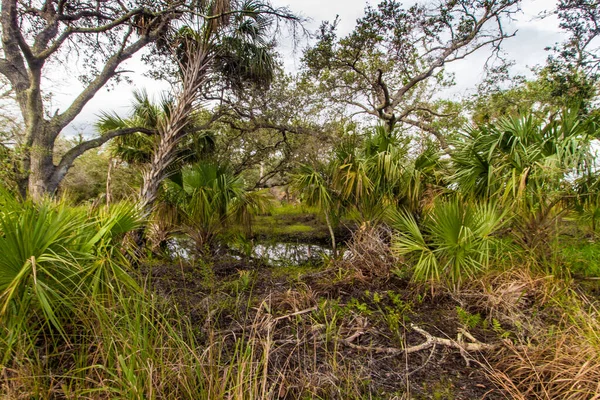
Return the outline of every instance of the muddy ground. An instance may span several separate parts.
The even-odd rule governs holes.
[[[233,336],[264,337],[267,325],[273,346],[269,354],[270,371],[277,381],[278,398],[349,398],[339,387],[368,398],[461,399],[499,399],[507,397],[485,376],[486,360],[478,353],[462,354],[457,350],[441,346],[436,346],[406,355],[401,349],[422,343],[426,339],[412,328],[413,324],[436,337],[456,339],[459,332],[469,321],[456,310],[462,305],[448,294],[432,295],[411,289],[406,279],[392,275],[384,278],[368,279],[352,273],[345,274],[333,265],[279,268],[236,260],[219,259],[211,263],[190,263],[175,265],[160,263],[145,267],[155,291],[178,305],[198,328],[198,335],[205,338],[216,332],[227,344]],[[497,333],[477,323],[467,328],[476,339],[485,343],[499,340]],[[475,309],[465,314],[475,316]],[[352,337],[350,345],[344,342]]]

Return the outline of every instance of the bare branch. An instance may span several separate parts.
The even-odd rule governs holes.
[[[126,46],[128,40],[131,33],[131,30],[123,40],[121,49],[108,60],[100,73],[79,95],[65,112],[54,117],[51,121],[52,124],[59,128],[56,134],[67,125],[80,113],[83,108],[108,81],[116,74],[116,70],[122,62],[132,57],[138,51],[152,41],[153,38],[149,35],[143,36],[139,39],[130,45]]]
[[[135,133],[142,133],[150,135],[157,134],[157,131],[151,129],[140,127],[130,127],[106,132],[99,137],[89,140],[80,143],[65,153],[58,164],[52,178],[59,182],[61,181],[73,164],[76,159],[88,150],[102,146],[105,143],[114,138]]]

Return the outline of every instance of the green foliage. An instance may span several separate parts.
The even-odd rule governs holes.
[[[183,181],[179,183],[172,180],[165,182],[164,191],[164,201],[171,207],[175,209],[188,235],[195,241],[197,250],[201,252],[209,251],[218,235],[223,234],[228,224],[233,223],[241,224],[249,234],[253,216],[267,211],[270,205],[269,197],[263,192],[252,192],[245,190],[244,183],[240,177],[233,174],[225,167],[209,162],[201,162],[185,167],[181,172]]]
[[[456,310],[459,320],[466,328],[471,329],[476,328],[481,325],[483,321],[484,321],[479,313],[473,314],[469,313],[468,311],[464,309],[457,305]]]
[[[453,77],[444,71],[442,66],[467,57],[481,47],[481,40],[499,41],[507,34],[495,24],[516,10],[518,0],[474,2],[443,0],[434,4],[416,3],[405,9],[400,1],[389,0],[366,6],[364,17],[357,20],[354,30],[340,38],[337,31],[339,20],[323,23],[317,33],[317,42],[304,52],[303,62],[306,67],[306,77],[315,81],[319,86],[323,97],[333,104],[342,106],[342,110],[354,114],[363,114],[376,118],[391,132],[396,127],[417,128],[436,137],[441,146],[445,147],[444,130],[460,119],[456,118],[460,110],[449,101],[432,102],[430,94],[436,89],[453,85]]]
[[[511,332],[504,329],[501,323],[495,318],[493,318],[491,327],[494,332],[498,334],[500,338],[504,339],[508,338],[511,334]]]
[[[600,75],[600,65],[597,54],[599,49],[597,45],[600,32],[598,25],[600,11],[595,0],[559,0],[552,11],[545,12],[545,17],[556,16],[559,22],[559,26],[563,31],[565,40],[546,49],[549,53],[545,64],[532,68],[536,75],[534,79],[526,80],[522,77],[513,77],[509,75],[508,64],[497,69],[499,73],[495,77],[510,84],[510,88],[499,87],[498,82],[492,79],[479,87],[479,91],[473,103],[473,121],[479,124],[493,122],[502,117],[513,116],[523,113],[532,112],[541,116],[556,112],[565,108],[578,108],[583,115],[595,113]]]
[[[588,190],[594,187],[587,178],[595,176],[594,158],[591,149],[591,140],[598,135],[599,126],[594,118],[582,118],[576,110],[569,110],[543,119],[530,113],[523,116],[505,117],[493,123],[471,128],[465,132],[463,138],[455,143],[455,150],[452,154],[452,161],[455,173],[451,176],[459,192],[483,200],[495,200],[506,210],[510,210],[515,217],[513,221],[522,243],[528,248],[534,249],[547,242],[548,229],[552,227],[552,222],[566,210],[575,208],[578,197],[591,205],[590,201],[598,197]]]
[[[84,208],[72,208],[61,202],[56,203],[47,199],[35,204],[30,200],[20,201],[5,191],[0,191],[0,250],[3,256],[0,262],[0,319],[14,332],[3,340],[6,360],[18,334],[30,324],[39,324],[52,327],[65,336],[65,323],[77,314],[82,300],[89,296],[111,299],[115,292],[122,289],[137,290],[138,286],[125,270],[127,262],[121,250],[121,242],[125,234],[135,229],[141,224],[135,206],[123,203],[108,210],[90,211]]]
[[[307,165],[302,165],[297,174],[293,176],[293,180],[292,187],[300,194],[303,201],[310,207],[316,207],[331,215],[335,215],[337,203],[336,193],[334,192],[331,174],[325,165],[319,165],[315,167]]]
[[[456,200],[437,200],[432,210],[427,213],[419,224],[414,216],[405,211],[394,211],[390,216],[390,222],[396,230],[392,243],[392,250],[399,256],[407,256],[414,265],[413,281],[444,282],[458,287],[463,280],[469,278],[488,268],[500,241],[494,235],[507,221],[496,205],[484,203],[479,204]]]
[[[109,152],[120,160],[128,164],[139,166],[148,164],[151,160],[155,149],[159,142],[159,131],[165,129],[171,110],[174,105],[172,98],[164,96],[157,101],[153,101],[145,90],[137,91],[133,91],[133,99],[129,116],[125,118],[113,112],[102,112],[96,124],[96,128],[102,135],[117,130],[129,128],[139,128],[143,131],[117,137],[110,142]],[[176,161],[170,170],[175,172],[185,164],[194,162],[204,158],[214,148],[214,138],[211,132],[197,129],[208,116],[206,112],[193,112],[190,116],[185,127],[176,152]]]
[[[404,206],[418,213],[423,205],[423,198],[442,187],[442,180],[438,172],[443,164],[438,151],[433,146],[428,146],[414,156],[409,155],[409,140],[401,140],[397,132],[389,132],[380,125],[364,138],[362,142],[351,136],[334,149],[330,162],[316,167],[304,165],[294,177],[294,186],[307,204],[317,206],[331,215],[333,220],[337,221],[344,215],[358,219],[360,223],[369,223],[376,224],[383,221],[387,207]]]
[[[404,336],[404,324],[410,321],[410,317],[413,313],[412,307],[411,303],[404,300],[401,294],[390,290],[383,292],[370,292],[368,289],[365,294],[373,310],[371,313],[376,315],[390,331],[399,343],[402,343]]]
[[[549,188],[559,189],[567,174],[585,171],[590,155],[589,142],[597,133],[598,127],[593,120],[580,120],[576,110],[565,112],[558,116],[552,116],[547,120],[528,114],[521,116],[503,118],[494,123],[472,128],[466,131],[462,139],[456,143],[456,150],[451,154],[456,172],[454,178],[461,191],[488,198],[494,195],[509,197],[513,201],[526,194],[537,195],[543,185],[546,192]]]
[[[108,171],[111,167],[110,176],[111,180],[110,189],[113,201],[125,200],[136,195],[141,183],[141,175],[139,169],[134,165],[126,163],[118,163],[108,148],[90,149],[76,160],[61,183],[59,189],[60,196],[66,198],[73,203],[78,204],[87,201],[97,201],[106,197]]]
[[[577,240],[563,243],[560,247],[561,258],[569,270],[576,275],[586,277],[600,277],[600,244],[591,241],[585,240]]]

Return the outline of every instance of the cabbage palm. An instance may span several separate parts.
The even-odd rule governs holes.
[[[335,151],[331,162],[332,180],[333,185],[338,193],[345,209],[357,212],[361,223],[376,223],[380,221],[387,207],[395,204],[400,191],[401,181],[407,159],[405,147],[400,142],[394,132],[388,132],[383,126],[377,126],[372,134],[367,136],[362,146],[349,140],[342,143]]]
[[[440,183],[436,172],[441,164],[438,152],[432,148],[428,148],[420,154],[413,158],[408,155],[408,142],[402,142],[394,132],[388,132],[384,127],[378,126],[360,145],[350,137],[335,148],[331,160],[327,163],[314,166],[302,165],[292,179],[292,185],[307,204],[319,207],[324,213],[335,249],[335,237],[332,226],[345,214],[358,214],[359,222],[365,226],[381,222],[386,215],[386,209],[404,206],[416,212],[420,209],[422,196],[430,186]]]
[[[101,132],[107,132],[118,129],[131,128],[143,128],[145,132],[139,132],[115,138],[109,145],[109,151],[113,157],[131,165],[147,168],[152,159],[153,155],[160,143],[159,129],[167,123],[173,103],[171,98],[163,97],[156,101],[152,101],[145,90],[132,92],[134,98],[131,104],[131,115],[127,118],[123,118],[114,113],[104,112],[96,125],[97,130]],[[214,138],[207,132],[198,132],[203,116],[196,113],[190,116],[190,122],[184,130],[184,134],[176,151],[177,155],[174,162],[167,167],[170,176],[178,175],[180,169],[186,163],[197,161],[201,157],[214,145]],[[112,165],[110,163],[107,180],[107,204],[110,200],[110,176]],[[148,134],[152,131],[156,134]]]
[[[356,209],[360,215],[362,222],[378,223],[383,218],[388,207],[394,208],[400,206],[407,207],[414,212],[419,212],[425,192],[436,186],[441,187],[442,183],[438,173],[441,168],[440,154],[434,147],[427,147],[420,153],[415,156],[409,154],[409,140],[401,141],[395,132],[388,132],[383,126],[375,127],[374,134],[368,136],[361,147],[354,145],[337,151],[334,160],[334,183],[346,205]]]
[[[516,227],[521,229],[526,245],[537,246],[539,240],[529,240],[534,237],[543,240],[543,235],[538,235],[556,218],[569,209],[568,198],[573,192],[572,178],[584,175],[591,161],[590,143],[600,130],[593,120],[582,120],[575,110],[569,110],[545,119],[531,115],[505,117],[494,123],[479,127],[473,127],[465,132],[460,140],[455,143],[455,151],[451,154],[455,172],[452,178],[459,191],[466,195],[482,199],[498,199],[503,207],[511,208],[521,221]]]
[[[506,222],[504,216],[493,203],[474,204],[457,199],[451,200],[437,200],[432,208],[424,217],[420,224],[409,211],[393,211],[390,216],[391,226],[397,230],[392,241],[392,249],[398,256],[406,256],[414,265],[413,280],[433,283],[442,281],[458,288],[462,280],[472,277],[489,266],[495,247],[500,243],[494,235]]]
[[[165,182],[164,201],[177,212],[185,231],[194,241],[199,252],[204,253],[212,249],[218,236],[223,233],[226,227],[234,222],[240,224],[249,232],[253,216],[267,210],[269,206],[269,200],[267,196],[258,192],[249,192],[245,190],[243,181],[240,176],[235,176],[228,168],[206,161],[201,162],[182,168],[182,181],[178,182],[171,180]]]
[[[143,105],[140,110],[149,112],[142,113],[142,125],[147,123],[158,132],[158,138],[151,154],[149,167],[145,171],[140,200],[146,213],[150,213],[159,191],[161,182],[172,172],[172,165],[178,158],[177,149],[190,132],[189,127],[198,104],[199,95],[206,94],[211,86],[210,82],[224,81],[224,88],[242,89],[245,84],[255,84],[261,86],[268,86],[272,79],[275,65],[272,53],[272,44],[269,39],[269,30],[275,18],[296,19],[293,15],[275,10],[265,2],[253,0],[238,1],[234,0],[209,0],[194,3],[198,17],[191,20],[177,31],[166,33],[159,43],[159,48],[169,55],[174,54],[179,70],[181,87],[177,94],[167,107],[153,107],[143,98],[138,103]],[[138,122],[135,113],[129,120],[122,120],[114,115],[105,115],[101,125],[105,125],[109,122],[125,123]],[[139,145],[140,136],[128,141]]]
[[[160,141],[153,154],[150,166],[145,173],[140,197],[144,209],[149,213],[154,204],[162,181],[168,174],[169,168],[177,158],[176,149],[187,134],[186,129],[190,123],[190,117],[197,108],[199,94],[207,94],[209,82],[223,80],[226,88],[242,89],[243,84],[253,83],[264,86],[269,84],[272,78],[274,64],[270,55],[272,48],[266,39],[269,28],[273,22],[272,9],[264,2],[253,0],[240,1],[230,0],[210,0],[196,3],[199,14],[213,16],[208,18],[203,17],[182,28],[174,35],[166,40],[169,48],[174,48],[182,84],[165,123],[159,126]]]
[[[460,190],[467,194],[485,197],[498,195],[513,200],[524,200],[527,195],[536,196],[540,189],[560,189],[566,176],[571,173],[580,173],[590,158],[590,142],[599,131],[599,127],[592,120],[582,121],[575,111],[566,111],[561,114],[544,120],[532,114],[506,117],[493,124],[468,129],[460,140],[455,143],[456,149],[453,153],[452,158],[456,171],[453,177]]]
[[[140,127],[158,133],[157,129],[161,125],[168,114],[172,99],[164,98],[157,102],[152,102],[146,90],[135,90],[133,93],[133,100],[131,104],[131,113],[126,119],[113,112],[105,112],[101,113],[100,118],[96,124],[96,129],[101,133],[124,128],[135,128]],[[158,136],[145,133],[138,132],[132,134],[118,137],[111,141],[109,148],[112,155],[129,164],[139,165],[148,163],[151,159],[151,154],[158,141]]]
[[[297,173],[293,175],[291,185],[294,191],[298,192],[307,205],[317,207],[323,212],[330,235],[332,246],[333,256],[337,258],[337,245],[334,230],[334,225],[338,222],[342,208],[342,199],[333,182],[333,173],[334,163],[327,164],[320,164],[316,166],[306,165],[302,165],[299,169]]]

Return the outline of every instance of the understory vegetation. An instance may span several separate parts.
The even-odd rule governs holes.
[[[276,50],[281,27],[290,27],[294,39],[308,21],[267,1],[34,1],[4,0],[0,12],[2,41],[0,122],[0,397],[10,399],[555,399],[600,400],[600,170],[597,159],[600,142],[600,6],[593,0],[561,0],[539,17],[557,19],[564,40],[548,48],[548,58],[524,76],[515,76],[512,63],[501,57],[504,42],[520,34],[510,31],[523,3],[519,0],[419,2],[407,8],[392,0],[367,7],[350,32],[342,35],[339,20],[324,22],[303,51],[300,71],[286,74]],[[144,90],[135,91],[129,114],[101,111],[90,133],[67,139],[62,133],[103,86],[124,74],[121,63],[142,51],[141,58],[154,78],[171,83],[172,90],[158,100]],[[82,92],[64,112],[50,112],[52,93],[41,87],[48,65],[65,66],[73,54],[85,56]],[[444,69],[449,64],[487,51],[486,78],[471,97],[445,96],[455,77]]]
[[[240,179],[211,163],[194,164],[181,170],[181,179],[166,182],[162,205],[148,218],[135,203],[74,205],[65,200],[31,201],[3,189],[0,216],[2,351],[2,391],[8,397],[247,398],[545,398],[589,399],[597,395],[600,378],[600,330],[597,306],[598,252],[595,229],[588,215],[598,195],[587,185],[595,172],[586,151],[598,129],[592,120],[566,112],[547,122],[527,116],[504,119],[499,136],[469,131],[448,159],[428,149],[412,158],[394,136],[379,129],[351,153],[343,142],[328,165],[297,170],[292,188],[310,207],[277,200],[268,191],[246,192]],[[272,264],[273,252],[255,253],[261,238],[307,240],[307,231],[324,243],[337,235],[345,242],[338,256],[317,246],[313,258]],[[154,228],[148,230],[150,254],[140,255],[133,234],[146,224]],[[173,245],[187,248],[184,255],[173,250]],[[488,124],[485,133],[500,128]],[[495,145],[480,145],[484,138]]]

